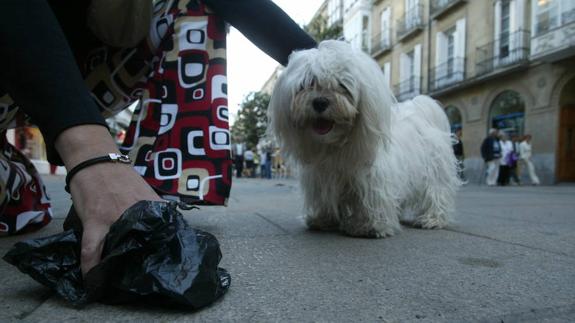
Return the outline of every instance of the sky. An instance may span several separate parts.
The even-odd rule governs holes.
[[[252,92],[259,91],[263,85],[269,78],[275,69],[279,64],[256,47],[239,32],[232,27],[227,39],[227,61],[228,91],[228,103],[230,114],[230,125],[234,122],[240,105],[246,95]],[[323,0],[307,0],[303,1],[285,0],[274,0],[274,2],[288,14],[298,25],[302,26],[309,22],[315,13],[319,8]]]

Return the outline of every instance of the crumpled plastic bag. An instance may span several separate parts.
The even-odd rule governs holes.
[[[191,228],[176,209],[177,203],[170,202],[140,201],[125,211],[119,220],[112,225],[106,237],[101,262],[87,273],[83,281],[80,267],[81,227],[79,219],[69,216],[64,225],[74,228],[53,236],[16,243],[3,259],[15,266],[42,284],[54,290],[65,299],[78,307],[93,301],[98,301],[110,304],[142,302],[195,310],[206,306],[217,300],[228,290],[231,280],[229,273],[218,265],[221,259],[219,244],[215,237],[209,233]]]

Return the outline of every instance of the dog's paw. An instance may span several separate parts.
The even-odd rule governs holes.
[[[444,228],[448,226],[449,222],[435,218],[427,217],[422,217],[417,219],[409,224],[412,227],[422,229],[440,229]]]
[[[375,238],[379,239],[380,238],[384,238],[393,236],[393,232],[381,231],[379,231],[374,229],[367,232],[366,235],[367,238]]]
[[[369,229],[371,230],[363,231],[359,231],[341,230],[344,234],[348,236],[362,238],[377,239],[389,237],[393,236],[395,232],[392,229],[391,231],[387,230],[383,230]]]
[[[305,220],[307,226],[309,230],[314,231],[337,231],[339,227],[339,224],[335,221],[327,221],[323,218],[309,217]]]

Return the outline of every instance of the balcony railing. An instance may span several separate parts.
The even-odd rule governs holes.
[[[450,8],[454,6],[459,3],[466,2],[466,0],[432,0],[430,4],[430,13],[431,17],[436,17],[447,11]]]
[[[575,9],[570,9],[572,10],[562,12],[561,14],[550,12],[546,15],[541,15],[536,18],[535,29],[534,37],[540,36],[549,32],[561,26],[563,26],[575,21]]]
[[[379,34],[372,38],[371,45],[371,54],[374,55],[385,52],[391,49],[392,48],[391,37],[391,31],[386,32],[388,33]]]
[[[407,9],[403,16],[398,20],[397,25],[398,26],[397,35],[398,39],[400,40],[410,35],[416,31],[424,29],[423,12],[423,6],[424,5],[420,4]]]
[[[465,80],[465,58],[452,58],[446,62],[435,67],[430,69],[429,79],[430,81],[429,88],[429,92],[437,91],[443,89],[444,89],[464,80]]]
[[[519,64],[528,60],[530,51],[530,31],[526,30],[520,30],[516,32],[502,34],[499,38],[492,42],[477,48],[476,63],[476,75],[478,76],[490,73],[499,68]]]
[[[550,11],[545,15],[538,15],[536,19],[534,34],[531,40],[531,59],[536,60],[541,59],[548,62],[554,62],[575,55],[575,34],[573,31],[575,28],[575,9],[564,11],[560,14]]]
[[[394,86],[394,92],[399,102],[400,101],[404,101],[412,98],[420,94],[421,94],[421,90],[422,78],[419,76],[413,76],[399,83]]]

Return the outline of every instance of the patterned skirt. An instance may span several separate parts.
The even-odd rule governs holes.
[[[155,2],[153,19],[148,37],[136,47],[119,49],[102,46],[91,51],[82,67],[86,82],[104,117],[113,116],[133,103],[138,102],[124,141],[120,149],[132,158],[135,170],[164,198],[190,204],[225,205],[230,192],[232,167],[230,137],[228,122],[226,63],[226,23],[197,0],[168,0]],[[8,95],[0,93],[0,189],[0,234],[11,234],[39,228],[51,220],[50,204],[40,177],[29,160],[5,140],[5,130],[18,124],[14,120],[23,120],[21,111]]]

